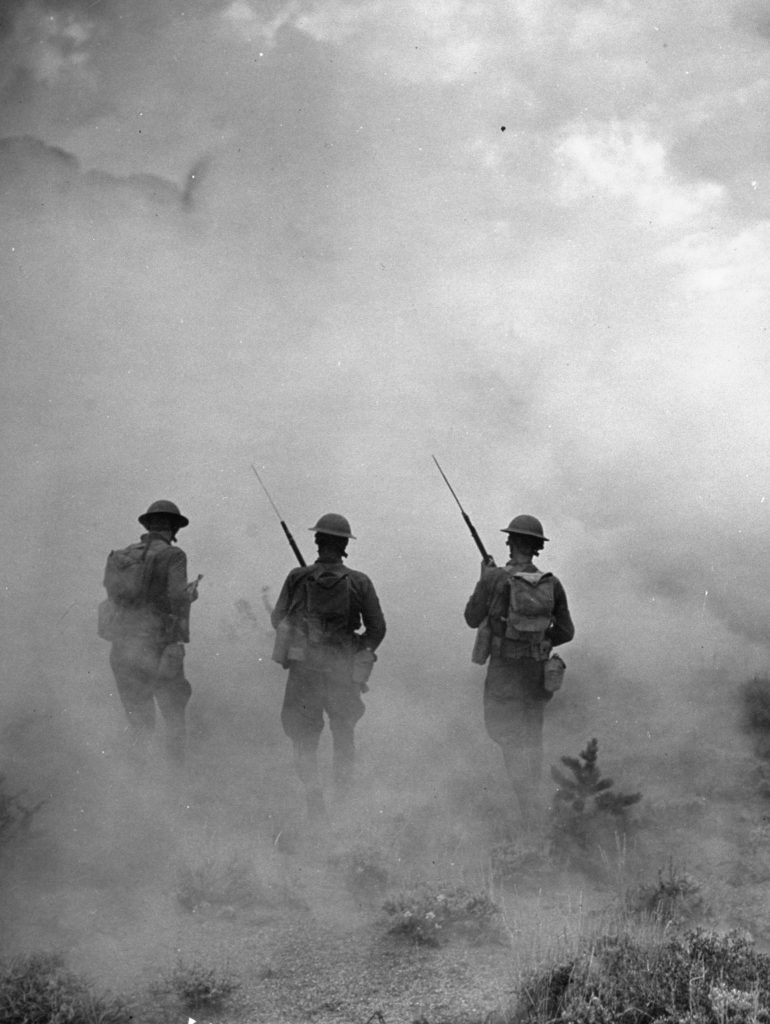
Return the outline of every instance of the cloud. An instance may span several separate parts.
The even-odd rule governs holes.
[[[274,16],[266,18],[261,14],[262,7],[258,10],[247,0],[235,0],[225,8],[221,15],[222,23],[240,40],[248,44],[259,43],[268,49],[276,46],[276,38],[280,30],[291,23],[300,8],[300,4],[294,0],[282,6]]]
[[[63,10],[45,3],[30,2],[16,5],[7,22],[7,34],[2,44],[4,71],[0,84],[8,82],[14,74],[27,72],[35,81],[52,86],[68,78],[87,84],[91,81],[89,74],[89,50],[96,28],[94,21],[71,10]]]
[[[3,116],[15,135],[0,146],[7,245],[0,253],[4,283],[5,399],[9,460],[3,519],[13,525],[11,567],[19,637],[39,589],[49,622],[69,605],[70,578],[77,577],[86,630],[105,550],[134,526],[134,508],[166,494],[195,513],[191,542],[209,586],[198,634],[226,660],[217,626],[258,583],[279,584],[289,557],[274,541],[272,514],[256,504],[249,464],[256,459],[294,529],[332,507],[356,522],[361,562],[381,581],[396,644],[420,644],[426,616],[434,623],[449,678],[462,676],[466,641],[459,615],[476,573],[475,552],[428,456],[435,451],[491,547],[500,543],[499,527],[518,511],[538,513],[553,532],[552,563],[568,585],[585,651],[609,650],[648,672],[652,634],[686,676],[691,622],[730,652],[757,643],[767,608],[758,560],[741,576],[712,569],[721,557],[746,565],[745,545],[760,551],[768,527],[762,480],[767,451],[765,326],[768,237],[760,207],[735,203],[735,167],[686,158],[686,140],[699,132],[715,152],[720,120],[763,89],[739,61],[746,35],[728,31],[713,80],[703,71],[724,18],[701,9],[696,31],[664,8],[566,4],[213,4],[189,4],[90,7],[91,35],[69,38],[96,87],[82,90],[77,66],[6,88]],[[761,136],[755,118],[745,117],[737,133],[746,150]],[[50,584],[42,550],[61,551],[62,570]],[[672,50],[688,55],[686,90]],[[424,579],[430,613],[413,594]]]
[[[715,214],[717,204],[723,201],[724,191],[718,184],[709,182],[677,181],[670,169],[664,144],[651,136],[645,127],[614,123],[598,127],[582,126],[571,130],[555,150],[555,157],[564,167],[557,187],[560,200],[567,204],[578,204],[597,195],[626,199],[635,207],[641,222],[663,229],[687,227]]]

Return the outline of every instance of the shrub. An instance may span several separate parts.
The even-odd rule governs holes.
[[[66,969],[63,958],[59,954],[37,953],[9,961],[0,967],[0,1019],[5,1024],[128,1024],[137,1020],[131,1008],[118,998],[107,995],[97,995],[87,981]]]
[[[707,915],[706,907],[699,883],[690,875],[674,866],[670,861],[666,870],[660,868],[656,884],[641,884],[626,895],[626,906],[632,913],[651,918],[659,924],[681,926],[693,923]]]
[[[637,940],[628,935],[602,939],[585,948],[575,959],[532,977],[521,986],[519,1002],[507,1019],[522,1024],[538,1024],[555,1018],[573,1024],[647,1024],[666,1021],[695,1024],[722,1024],[728,1020],[737,1024],[770,1021],[770,957],[755,951],[749,940],[735,931],[723,936],[697,929],[662,943]]]
[[[453,934],[463,936],[477,942],[506,942],[507,938],[500,909],[485,893],[474,892],[463,887],[449,888],[439,891],[427,886],[393,897],[384,903],[384,910],[396,920],[388,931],[394,934],[405,935],[416,944],[438,946]]]

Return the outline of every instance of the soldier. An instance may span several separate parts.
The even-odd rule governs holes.
[[[110,552],[103,581],[109,597],[105,605],[110,618],[109,625],[101,624],[100,635],[112,642],[110,661],[136,753],[142,758],[155,727],[155,703],[165,720],[167,756],[172,763],[180,764],[184,761],[186,742],[185,709],[192,692],[184,673],[184,644],[189,642],[189,613],[191,602],[197,599],[198,580],[188,584],[186,554],[174,545],[177,532],[190,523],[173,502],[159,499],[137,520],[147,531],[137,543],[121,551]]]
[[[295,770],[305,787],[310,821],[324,820],[326,813],[316,753],[324,724],[324,712],[328,717],[333,743],[333,771],[337,795],[344,799],[352,781],[355,754],[354,727],[366,709],[361,696],[368,688],[366,683],[377,648],[385,637],[386,625],[373,584],[365,574],[343,566],[348,541],[354,538],[347,518],[332,512],[322,516],[313,528],[319,556],[313,565],[293,568],[286,579],[271,617],[280,650],[273,656],[289,669],[281,717],[284,732],[293,741]]]
[[[546,686],[546,670],[564,665],[557,655],[551,660],[551,649],[572,640],[575,632],[563,586],[556,576],[536,570],[533,560],[548,539],[539,520],[529,515],[518,515],[502,532],[507,533],[510,559],[505,567],[496,567],[493,561],[482,562],[481,577],[464,611],[465,621],[473,628],[488,628],[491,634],[488,667],[484,691],[484,718],[488,734],[501,748],[507,773],[517,797],[522,822],[526,828],[536,824],[539,810],[539,784],[542,768],[544,707],[559,684]]]

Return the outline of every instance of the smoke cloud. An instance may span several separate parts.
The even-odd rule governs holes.
[[[490,551],[504,559],[502,528],[518,511],[536,514],[552,539],[541,561],[565,582],[578,632],[567,654],[572,689],[552,715],[564,727],[605,723],[618,750],[623,728],[648,736],[702,721],[705,679],[724,669],[728,686],[765,667],[768,655],[768,275],[767,16],[761,3],[619,5],[573,0],[501,2],[291,0],[284,2],[16,0],[0,18],[0,246],[5,560],[3,588],[3,718],[14,722],[35,711],[62,736],[59,760],[42,769],[18,734],[7,745],[15,764],[54,786],[57,765],[101,756],[120,721],[104,645],[94,635],[105,554],[139,536],[137,517],[157,497],[174,499],[192,522],[180,538],[193,572],[204,574],[187,661],[199,717],[245,713],[253,735],[289,761],[278,720],[283,674],[269,660],[271,637],[260,591],[277,591],[293,560],[249,465],[254,462],[308,558],[313,553],[309,528],[325,510],[348,515],[357,536],[349,557],[377,586],[389,626],[362,730],[382,756],[402,757],[480,716],[479,673],[468,663],[472,638],[460,614],[478,573],[478,556],[430,456],[436,454]]]

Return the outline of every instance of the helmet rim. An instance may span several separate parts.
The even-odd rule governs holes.
[[[174,520],[178,523],[178,528],[183,528],[189,524],[189,519],[180,512],[178,507],[175,503],[165,499],[161,499],[154,502],[148,507],[147,511],[138,517],[138,522],[144,527],[148,528],[148,521],[157,516],[164,516]]]

